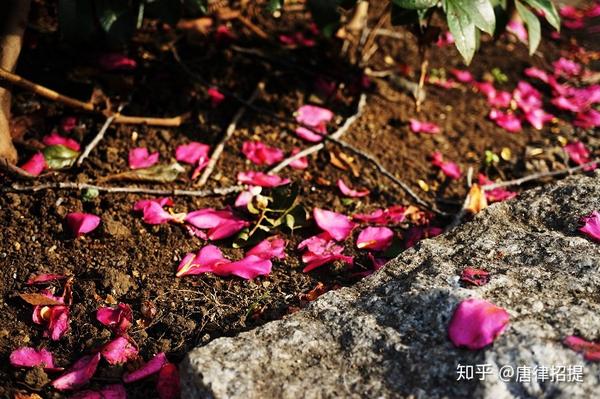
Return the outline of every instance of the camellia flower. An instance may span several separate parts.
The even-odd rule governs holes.
[[[136,68],[137,64],[135,60],[129,58],[122,54],[116,53],[107,53],[101,55],[98,60],[99,66],[103,69],[109,71],[115,71],[132,70]]]
[[[112,384],[103,387],[99,390],[86,390],[78,392],[75,394],[70,396],[69,399],[127,399],[127,394],[125,388],[122,384]]]
[[[65,221],[67,226],[74,236],[78,237],[82,235],[90,232],[97,228],[101,221],[100,217],[91,214],[75,212],[67,215]]]
[[[343,241],[348,237],[355,225],[349,218],[348,216],[327,210],[325,210],[318,208],[313,208],[313,216],[318,226],[336,240],[339,241]]]
[[[344,195],[348,197],[355,198],[368,196],[370,192],[369,190],[360,190],[360,191],[352,189],[346,185],[343,179],[338,179],[337,184],[338,187],[342,193]]]
[[[199,173],[209,162],[209,156],[210,146],[197,142],[189,142],[191,143],[178,146],[175,153],[176,160],[185,163],[196,166],[192,176],[193,180]]]
[[[353,265],[353,257],[342,254],[344,247],[340,245],[337,245],[329,233],[325,232],[309,238],[301,242],[298,246],[299,250],[307,248],[305,252],[302,256],[302,260],[306,265],[302,272],[306,273],[318,267],[334,261],[339,260],[350,265]]]
[[[102,355],[107,362],[112,365],[122,364],[138,357],[138,350],[134,343],[129,338],[124,336],[119,336],[102,347],[101,352]]]
[[[448,330],[449,337],[455,346],[460,347],[465,347],[472,350],[480,349],[490,344],[503,332],[507,325],[509,320],[509,314],[503,309],[485,300],[472,298],[472,299],[463,300],[458,306],[454,312]]]
[[[40,152],[35,153],[29,160],[19,167],[30,174],[34,176],[39,176],[47,167],[44,155]]]
[[[514,133],[522,130],[521,120],[513,113],[500,111],[496,109],[492,109],[488,115],[491,120],[495,122],[499,126],[510,132]]]
[[[600,361],[600,343],[593,342],[587,341],[579,337],[575,336],[567,336],[562,342],[571,349],[577,352],[583,353],[585,359],[591,361]]]
[[[245,141],[243,144],[242,151],[247,158],[253,162],[258,165],[272,165],[276,163],[281,161],[284,157],[284,153],[279,149],[272,147],[270,147],[259,141]]]
[[[578,165],[582,165],[591,162],[590,155],[588,150],[582,142],[578,141],[573,142],[568,144],[563,147],[568,156],[574,163]],[[596,167],[595,163],[586,168],[586,170],[594,170]]]
[[[222,210],[218,211],[211,208],[204,209],[191,212],[186,215],[184,221],[198,229],[209,229],[207,237],[211,240],[217,240],[229,237],[242,229],[248,225],[248,222],[235,216],[230,210]]]
[[[470,267],[468,267],[463,270],[460,277],[460,280],[477,286],[481,286],[487,284],[490,280],[490,273],[484,270]]]
[[[293,168],[294,169],[300,169],[298,170],[306,169],[308,166],[308,158],[305,156],[290,162],[289,166]],[[292,151],[291,155],[295,155],[301,151],[300,148],[295,147]]]
[[[415,133],[419,133],[436,134],[440,132],[440,127],[436,124],[432,122],[422,122],[415,119],[410,119],[410,129]]]
[[[597,242],[600,242],[600,212],[594,210],[591,214],[581,219],[584,224],[585,225],[578,230],[582,232]]]
[[[388,248],[392,241],[394,237],[394,232],[390,229],[386,227],[368,227],[361,231],[357,239],[357,243],[356,244],[359,249],[369,249],[377,251],[382,251]]]
[[[221,276],[235,275],[245,279],[252,279],[260,275],[267,275],[271,272],[272,265],[271,261],[260,256],[252,255],[248,255],[240,261],[233,262],[225,258],[222,254],[219,248],[213,245],[207,245],[199,251],[197,255],[191,253],[187,254],[180,263],[176,276],[180,277],[188,275],[207,273],[212,273]]]
[[[114,334],[120,335],[124,334],[131,325],[133,320],[132,311],[129,305],[123,303],[119,303],[117,308],[105,307],[99,308],[96,313],[96,319],[105,326],[113,330]]]
[[[441,169],[443,173],[447,176],[452,179],[460,179],[462,173],[460,167],[456,164],[452,162],[447,162],[443,161],[443,157],[440,152],[436,151],[431,155],[432,159],[431,163],[435,166]]]
[[[52,131],[50,134],[43,137],[42,140],[43,143],[48,146],[58,145],[62,145],[75,151],[80,151],[80,144],[73,139],[62,136],[56,131]]]
[[[262,241],[247,252],[246,255],[254,255],[260,257],[264,259],[284,259],[286,255],[285,256],[285,251],[286,241],[278,236],[276,235],[268,238]]]
[[[158,162],[159,158],[159,153],[157,152],[150,154],[149,153],[147,148],[139,147],[130,150],[128,157],[129,167],[133,169],[147,168],[152,166]]]
[[[143,209],[143,219],[146,223],[155,225],[156,224],[162,224],[170,222],[179,223],[183,223],[187,215],[186,213],[170,213],[164,210],[160,203],[155,201],[151,201],[146,203]]]
[[[286,184],[291,183],[289,179],[280,177],[280,176],[272,174],[267,174],[262,172],[249,171],[245,172],[239,172],[237,176],[237,180],[241,183],[255,186],[268,187],[275,187]]]
[[[14,367],[18,367],[31,368],[40,366],[41,367],[48,371],[59,371],[63,368],[57,368],[54,364],[53,354],[47,350],[43,348],[39,350],[31,347],[21,347],[12,352],[9,357],[10,364]]]
[[[85,356],[80,359],[73,365],[69,371],[53,381],[51,385],[56,389],[61,391],[77,389],[88,383],[96,371],[99,362],[101,358],[101,353],[95,353],[97,354]]]
[[[179,398],[181,389],[180,386],[180,379],[179,372],[176,365],[171,363],[167,363],[160,369],[156,384],[156,390],[158,394],[160,399],[172,399]]]
[[[450,72],[459,82],[465,83],[469,83],[473,81],[474,79],[471,73],[468,70],[451,69]]]
[[[216,87],[210,87],[207,91],[207,93],[211,101],[211,105],[214,109],[215,108],[221,103],[224,101],[225,97]]]

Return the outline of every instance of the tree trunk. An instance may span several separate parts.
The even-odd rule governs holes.
[[[23,35],[27,22],[31,0],[2,0],[3,3],[0,9],[0,68],[14,72],[22,45]],[[2,82],[0,82],[0,158],[3,158],[14,164],[17,160],[17,153],[13,145],[10,130],[10,120],[11,94],[8,87]]]

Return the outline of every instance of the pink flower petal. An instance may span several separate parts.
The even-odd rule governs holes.
[[[286,241],[278,236],[276,235],[268,238],[262,241],[251,249],[246,252],[246,256],[253,255],[269,260],[274,258],[279,259],[284,259],[286,255],[285,256],[285,251]]]
[[[101,221],[100,217],[91,214],[75,212],[67,215],[65,221],[68,228],[74,236],[78,237],[82,235],[90,232],[97,228]]]
[[[118,335],[124,334],[131,325],[133,320],[132,311],[128,304],[120,303],[117,308],[105,307],[99,308],[96,313],[96,319],[105,326],[113,330],[114,333]]]
[[[211,272],[219,276],[228,276],[233,275],[250,280],[260,275],[266,275],[270,274],[272,267],[272,262],[269,260],[259,256],[253,255],[249,255],[238,261],[227,263],[222,263],[215,266]]]
[[[122,378],[125,383],[129,383],[134,382],[156,373],[160,371],[163,366],[168,363],[165,353],[162,352],[157,354],[149,361],[139,368],[138,370],[124,374]]]
[[[507,190],[503,188],[497,188],[490,190],[485,190],[486,200],[490,202],[497,202],[511,199],[517,196],[517,193]],[[482,186],[494,183],[483,174],[479,173],[478,178],[479,185]]]
[[[313,208],[313,214],[315,221],[320,228],[330,234],[336,241],[343,241],[348,237],[355,225],[349,218],[348,216],[334,212],[317,208]]]
[[[452,162],[444,162],[442,154],[436,150],[431,156],[432,159],[431,164],[441,169],[443,173],[447,176],[452,179],[458,179],[462,176],[462,172],[459,166]]]
[[[525,113],[540,109],[542,108],[542,96],[540,92],[535,89],[532,85],[527,82],[523,81],[519,81],[517,87],[513,92],[513,98],[518,107]]]
[[[368,249],[376,251],[383,251],[389,247],[394,237],[394,232],[390,229],[386,227],[368,227],[361,231],[357,239],[357,247],[360,249]]]
[[[402,223],[405,219],[406,208],[398,205],[394,205],[386,209],[377,209],[368,214],[356,214],[351,217],[356,220],[365,223],[388,224]]]
[[[548,74],[544,71],[538,68],[535,67],[525,68],[524,74],[529,77],[538,79],[548,84],[549,78]]]
[[[507,325],[509,320],[509,314],[503,309],[489,302],[479,299],[468,299],[462,301],[456,309],[450,322],[448,330],[449,337],[455,346],[460,347],[465,347],[472,350],[480,349],[490,344],[503,332]]]
[[[204,159],[208,160],[210,148],[211,147],[203,143],[195,142],[191,142],[188,144],[181,145],[176,148],[175,156],[177,161],[183,162],[192,165],[197,165],[200,161]]]
[[[219,248],[213,245],[207,245],[200,250],[197,255],[189,253],[183,258],[178,267],[176,275],[178,277],[189,275],[202,274],[202,273],[211,272],[216,267],[221,264],[231,262],[225,258]]]
[[[168,206],[173,206],[174,204],[173,200],[171,198],[167,197],[160,197],[162,198],[140,200],[135,203],[133,207],[134,211],[143,211],[146,207],[152,203],[156,203],[160,205],[161,207]]]
[[[29,160],[19,167],[35,177],[42,173],[47,167],[44,155],[40,151],[32,156]]]
[[[544,124],[550,121],[554,118],[554,115],[547,113],[542,109],[534,109],[525,113],[525,118],[535,129],[540,130],[542,129]]]
[[[276,163],[281,161],[284,157],[284,152],[276,148],[267,146],[263,143],[259,141],[245,141],[243,144],[242,151],[247,158],[253,162],[258,165],[272,165]]]
[[[225,97],[216,87],[210,87],[207,91],[207,93],[211,101],[211,105],[214,109],[215,108],[221,103],[224,101]]]
[[[156,384],[156,390],[160,399],[179,399],[181,394],[179,371],[178,372],[177,366],[171,363],[167,363],[160,369]]]
[[[562,342],[571,349],[579,353],[583,353],[586,360],[593,361],[600,361],[600,343],[593,342],[587,341],[579,337],[575,336],[567,336]]]
[[[512,18],[508,23],[506,27],[507,31],[515,35],[520,42],[524,43],[528,43],[528,34],[526,29],[523,23],[520,18]]]
[[[316,127],[321,126],[331,121],[333,117],[333,113],[329,110],[318,106],[310,105],[303,105],[297,110],[296,114],[296,118],[297,122],[311,127]]]
[[[125,336],[119,336],[102,347],[101,353],[107,362],[112,365],[122,364],[138,357],[138,349],[132,341]]]
[[[32,277],[27,280],[26,285],[41,285],[60,280],[63,280],[67,278],[65,275],[59,274],[42,274]]]
[[[157,152],[150,154],[149,153],[147,148],[143,148],[135,148],[130,150],[128,157],[129,167],[132,169],[148,168],[154,165],[158,162],[159,158],[159,153]]]
[[[436,124],[432,122],[422,122],[415,119],[410,119],[410,126],[411,130],[415,133],[419,133],[436,134],[441,131],[440,127]]]
[[[57,368],[55,367],[52,353],[45,349],[36,350],[35,348],[27,347],[22,347],[13,351],[10,355],[9,360],[11,365],[15,367],[21,367],[30,368],[38,366],[42,366],[45,370],[54,371],[61,370],[61,368]]]
[[[369,195],[370,191],[368,190],[363,190],[359,191],[352,189],[346,185],[344,181],[342,179],[338,179],[337,184],[338,187],[342,193],[344,195],[348,197],[364,197]]]
[[[261,172],[248,171],[246,172],[239,172],[237,176],[237,180],[241,183],[255,186],[268,187],[275,187],[286,184],[291,183],[289,179],[278,176],[279,175],[268,174]]]
[[[337,245],[329,233],[325,232],[304,240],[298,245],[298,249],[306,249],[306,252],[302,255],[302,259],[306,266],[302,271],[306,273],[318,267],[337,260],[353,265],[353,257],[344,255],[342,254],[344,247],[340,245]]]
[[[131,70],[135,69],[137,65],[136,61],[121,54],[115,53],[107,53],[100,56],[98,60],[99,66],[103,69],[109,71],[116,71]]]
[[[558,76],[565,76],[569,77],[576,76],[580,74],[582,70],[581,65],[573,61],[567,59],[563,57],[560,58],[552,63],[554,70],[554,74]]]
[[[122,384],[113,384],[104,387],[98,391],[94,390],[89,390],[81,391],[75,394],[70,396],[69,399],[127,399],[127,394],[125,388]]]
[[[61,121],[59,127],[59,129],[63,132],[69,133],[70,132],[76,127],[78,123],[77,118],[71,116],[69,117],[64,117]],[[78,149],[72,148],[76,151],[80,151]]]
[[[482,286],[486,284],[490,281],[490,273],[484,270],[470,267],[466,267],[463,271],[460,277],[460,280],[478,286]]]
[[[518,132],[522,130],[521,120],[514,114],[492,109],[489,114],[489,118],[493,121],[499,126],[512,133]]]
[[[237,233],[245,227],[250,224],[246,221],[238,219],[234,220],[229,220],[222,223],[215,227],[210,229],[207,236],[211,240],[219,240],[230,237]]]
[[[54,130],[51,134],[44,136],[42,140],[43,143],[48,146],[57,145],[62,145],[75,151],[80,151],[80,144],[73,139],[62,136],[55,131]]]
[[[587,129],[598,127],[600,126],[600,112],[594,109],[590,109],[585,112],[579,113],[578,114],[575,121],[574,120],[574,125],[580,127]]]
[[[441,47],[443,47],[454,43],[454,39],[452,34],[448,31],[443,31],[439,36],[437,41],[436,42],[436,46]]]
[[[146,203],[143,209],[143,219],[146,223],[155,225],[156,224],[163,224],[172,221],[176,223],[183,223],[183,222],[187,215],[183,213],[172,214],[164,210],[158,201],[150,201]]]
[[[308,167],[308,158],[305,156],[290,162],[289,166],[293,168],[294,169],[300,170],[305,169]],[[301,151],[300,148],[296,147],[292,150],[291,155],[295,155]]]
[[[44,336],[49,336],[51,340],[57,341],[61,339],[68,330],[69,328],[69,308],[66,306],[49,306],[49,315],[47,327],[46,331],[44,332]]]
[[[254,197],[254,195],[251,191],[247,190],[249,191],[242,191],[237,197],[234,203],[235,208],[236,207],[245,207],[251,202]]]
[[[196,228],[201,229],[210,229],[208,232],[208,238],[212,240],[216,240],[228,237],[236,233],[248,225],[248,222],[242,219],[237,218],[231,211],[225,210],[217,211],[211,208],[210,208],[189,212],[185,218],[185,222],[190,224]]]
[[[309,142],[318,142],[322,141],[327,133],[326,129],[313,128],[314,132],[304,127],[299,127],[295,129],[295,133],[301,138]]]
[[[469,71],[456,69],[451,69],[450,72],[459,82],[465,83],[469,83],[473,81],[474,79],[472,75]]]
[[[578,165],[582,165],[587,163],[591,161],[589,151],[581,141],[575,141],[568,144],[563,147],[569,158],[571,160]]]
[[[73,365],[69,371],[50,384],[56,389],[61,391],[66,390],[72,390],[77,389],[88,383],[94,374],[101,357],[101,353],[97,353],[94,355],[85,356],[80,359]]]
[[[582,227],[578,230],[585,234],[593,240],[600,243],[600,212],[594,210],[591,214],[581,219],[584,224],[585,225]]]
[[[302,255],[302,261],[307,265],[303,270],[304,273],[308,273],[316,268],[332,262],[338,260],[350,265],[354,264],[353,263],[353,257],[340,254],[315,254],[311,252],[307,252]]]

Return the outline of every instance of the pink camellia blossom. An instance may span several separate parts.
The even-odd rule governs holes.
[[[129,167],[132,169],[138,169],[151,167],[157,163],[159,159],[159,153],[155,152],[151,154],[149,153],[147,148],[143,147],[130,149],[128,157]]]
[[[254,255],[260,257],[264,259],[284,259],[286,255],[285,256],[285,251],[286,241],[279,236],[275,235],[268,238],[262,241],[247,252],[246,255]]]
[[[154,225],[159,224],[164,224],[170,222],[179,223],[183,223],[188,214],[184,213],[170,213],[164,210],[160,203],[155,201],[151,201],[146,203],[143,209],[143,218],[144,222],[150,224]]]
[[[56,341],[60,340],[69,329],[69,309],[67,306],[57,305],[51,306],[38,306],[34,307],[33,316],[32,318],[34,323],[47,326],[44,332],[44,336]]]
[[[39,176],[47,167],[44,155],[40,152],[35,153],[29,160],[19,167],[33,176]]]
[[[369,190],[356,190],[352,189],[346,185],[343,179],[338,179],[337,184],[338,187],[343,195],[348,196],[346,197],[356,198],[368,196],[370,192]]]
[[[281,177],[277,175],[260,172],[250,171],[244,172],[238,172],[237,179],[239,183],[251,185],[255,186],[268,187],[275,187],[283,185],[290,183],[290,179]]]
[[[212,108],[215,108],[221,103],[225,100],[225,95],[220,92],[216,87],[210,87],[207,91],[207,93],[210,99]]]
[[[377,209],[368,214],[355,214],[351,217],[356,220],[360,222],[366,223],[387,224],[394,224],[403,222],[405,219],[405,214],[406,208],[398,205],[394,205],[386,209]]]
[[[299,158],[291,162],[290,162],[289,166],[293,168],[294,169],[300,170],[305,169],[308,167],[308,159],[305,155],[304,157]],[[300,148],[295,147],[292,151],[290,155],[295,155],[301,151]]]
[[[529,67],[524,70],[524,74],[529,77],[533,78],[538,79],[546,83],[548,83],[549,79],[549,75],[544,71],[536,67]]]
[[[485,300],[472,298],[472,299],[463,300],[458,306],[454,312],[448,330],[449,337],[455,346],[460,347],[465,347],[471,350],[478,350],[492,343],[506,328],[509,320],[509,314],[503,309]]]
[[[152,203],[156,203],[162,207],[167,206],[173,206],[174,204],[173,200],[171,198],[167,197],[159,197],[161,198],[139,200],[135,203],[133,207],[134,211],[142,211],[148,206]]]
[[[432,160],[431,164],[441,169],[442,172],[448,177],[455,180],[459,179],[462,175],[462,171],[458,165],[452,162],[444,161],[441,153],[437,151],[431,155]]]
[[[162,352],[157,354],[150,360],[135,371],[129,372],[124,373],[122,378],[124,383],[131,383],[147,377],[156,373],[160,371],[163,366],[168,363],[168,361],[164,352]]]
[[[63,280],[67,278],[65,275],[59,274],[55,274],[51,273],[49,274],[41,274],[30,278],[26,281],[26,285],[42,285],[50,283],[56,281]]]
[[[296,118],[297,122],[312,127],[316,127],[331,121],[333,117],[333,112],[327,109],[318,106],[310,105],[303,105],[297,110],[296,114]]]
[[[459,82],[465,83],[469,83],[473,81],[474,79],[471,73],[468,70],[451,69],[450,72]]]
[[[14,367],[18,367],[31,368],[40,366],[44,368],[44,370],[51,371],[59,371],[63,368],[57,368],[54,364],[53,354],[47,350],[43,348],[39,350],[31,347],[21,347],[11,352],[9,358],[10,364]]]
[[[521,121],[514,113],[510,112],[504,112],[496,109],[492,109],[489,113],[488,117],[498,125],[509,132],[514,133],[518,132],[522,130],[522,126]]]
[[[156,384],[156,390],[160,399],[175,399],[180,398],[181,393],[180,380],[179,372],[176,365],[171,363],[167,363],[160,369]]]
[[[540,130],[542,129],[544,124],[554,119],[554,115],[550,114],[546,112],[543,109],[539,108],[523,113],[525,118],[535,129]]]
[[[596,127],[600,127],[600,111],[593,109],[588,110],[577,114],[576,118],[573,124],[576,126],[581,127],[587,129]]]
[[[112,365],[122,364],[138,357],[138,350],[134,343],[131,340],[124,336],[119,336],[102,347],[101,352],[102,355],[107,362]]]
[[[62,145],[75,151],[80,151],[80,144],[73,139],[62,136],[56,131],[52,131],[50,134],[43,137],[42,140],[43,143],[48,146],[58,145]]]
[[[534,110],[541,109],[542,105],[542,97],[541,93],[530,84],[525,81],[519,81],[517,87],[513,92],[513,99],[518,107],[524,112],[529,112]]]
[[[506,24],[506,30],[514,35],[517,39],[523,43],[528,43],[528,34],[526,29],[521,19],[519,18],[513,18]]]
[[[235,216],[230,210],[220,210],[218,211],[211,208],[206,208],[188,213],[184,220],[187,223],[198,229],[209,229],[208,234],[208,238],[212,240],[216,240],[228,237],[236,233],[248,225],[248,222]]]
[[[111,329],[115,334],[120,335],[124,334],[131,325],[133,320],[132,310],[128,304],[120,303],[117,308],[105,307],[99,308],[96,313],[96,319],[105,326]]]
[[[201,163],[205,160],[208,160],[209,155],[210,147],[209,145],[197,142],[191,142],[187,144],[180,145],[176,148],[175,155],[177,161],[183,162],[191,165],[195,165]]]
[[[575,141],[568,144],[563,147],[568,156],[574,163],[578,165],[582,165],[591,162],[589,151],[581,141]],[[585,170],[593,170],[596,168],[596,164],[593,164],[585,168]]]
[[[348,237],[355,225],[348,216],[327,210],[317,208],[313,208],[313,216],[318,226],[323,230],[330,234],[336,241],[343,241]]]
[[[51,384],[54,388],[61,391],[77,389],[88,383],[93,376],[101,358],[100,352],[95,354],[82,357],[72,366],[70,370],[54,381]]]
[[[386,227],[368,227],[361,231],[357,239],[357,248],[362,249],[368,249],[376,251],[383,251],[389,247],[394,237],[394,232],[390,229]]]
[[[122,54],[116,53],[107,53],[101,55],[98,60],[99,66],[103,69],[109,71],[117,71],[132,70],[136,68],[137,64],[135,60],[129,58]]]
[[[78,237],[82,235],[90,232],[97,228],[101,221],[101,218],[95,215],[85,213],[75,212],[76,213],[71,213],[66,216],[65,222],[68,228],[74,236]]]
[[[242,147],[242,151],[247,158],[251,161],[258,165],[272,165],[276,163],[281,161],[284,157],[284,153],[279,149],[272,147],[270,147],[259,141],[245,141]]]
[[[337,245],[330,235],[326,232],[317,235],[309,238],[301,242],[298,246],[299,251],[306,248],[305,252],[302,256],[302,260],[306,265],[302,272],[306,273],[316,268],[334,261],[338,260],[350,265],[353,265],[353,257],[342,254],[344,247],[340,245]]]
[[[75,394],[70,396],[69,399],[127,399],[127,395],[125,387],[121,384],[112,384],[101,388],[100,390],[86,390],[78,392]]]
[[[410,119],[410,128],[412,132],[417,133],[437,134],[441,131],[440,127],[436,124],[432,122],[422,122],[418,120],[414,119]]]
[[[468,267],[463,270],[460,277],[460,280],[478,286],[482,286],[486,284],[490,281],[490,273],[484,270],[470,267]]]
[[[567,336],[563,341],[564,345],[575,351],[583,354],[585,359],[589,361],[600,361],[600,343],[593,342],[587,341],[579,337],[575,336]]]
[[[255,255],[249,255],[239,261],[233,262],[225,258],[222,254],[219,248],[213,245],[207,245],[200,250],[196,256],[192,253],[186,255],[179,264],[176,277],[206,273],[212,273],[221,276],[235,275],[245,279],[252,279],[260,275],[267,275],[271,272],[272,265],[271,261]]]
[[[485,194],[487,202],[498,202],[508,200],[513,198],[517,196],[517,192],[512,192],[503,188],[499,187],[491,190],[485,190]],[[488,184],[492,184],[494,182],[485,175],[479,172],[478,177],[478,182],[480,186],[484,186]]]
[[[563,57],[560,58],[552,63],[554,70],[554,74],[558,76],[562,75],[568,77],[576,76],[580,74],[582,70],[581,65],[573,61],[567,59]]]
[[[580,226],[579,231],[585,234],[596,242],[600,242],[600,212],[594,210],[591,214],[582,218],[582,222],[585,224],[581,228]]]

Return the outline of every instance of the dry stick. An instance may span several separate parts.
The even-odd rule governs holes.
[[[105,122],[102,127],[98,133],[94,138],[85,148],[83,152],[80,156],[77,161],[77,165],[80,166],[83,162],[89,155],[91,152],[103,138],[108,128],[116,117],[116,115],[108,116]],[[121,111],[125,104],[121,104],[118,109],[117,113]]]
[[[490,184],[482,186],[482,190],[491,190],[504,187],[516,185],[520,185],[526,182],[539,179],[545,177],[557,176],[565,174],[571,174],[595,165],[600,162],[600,159],[596,159],[586,163],[579,166],[555,171],[545,172],[536,173],[512,180],[495,183]]]
[[[0,157],[0,170],[12,176],[17,178],[28,179],[33,179],[37,176],[35,176],[20,168],[12,164],[5,159]]]
[[[246,186],[239,185],[203,190],[183,190],[175,189],[171,190],[163,189],[149,189],[141,187],[136,187],[128,186],[122,187],[100,186],[91,184],[70,182],[60,182],[56,183],[51,183],[36,185],[27,185],[25,186],[14,184],[9,188],[2,189],[2,191],[31,192],[35,192],[43,190],[75,190],[94,189],[100,191],[112,193],[133,193],[142,194],[163,195],[182,196],[205,197],[216,195],[226,195],[232,193],[243,191]]]
[[[199,187],[203,186],[207,181],[214,169],[218,160],[223,152],[226,143],[231,137],[235,131],[239,121],[244,114],[247,106],[244,103],[239,109],[228,126],[224,135],[213,151],[206,168],[203,172],[196,186]],[[264,88],[264,82],[260,81],[254,91],[247,101],[248,104],[252,104],[259,94]]]

